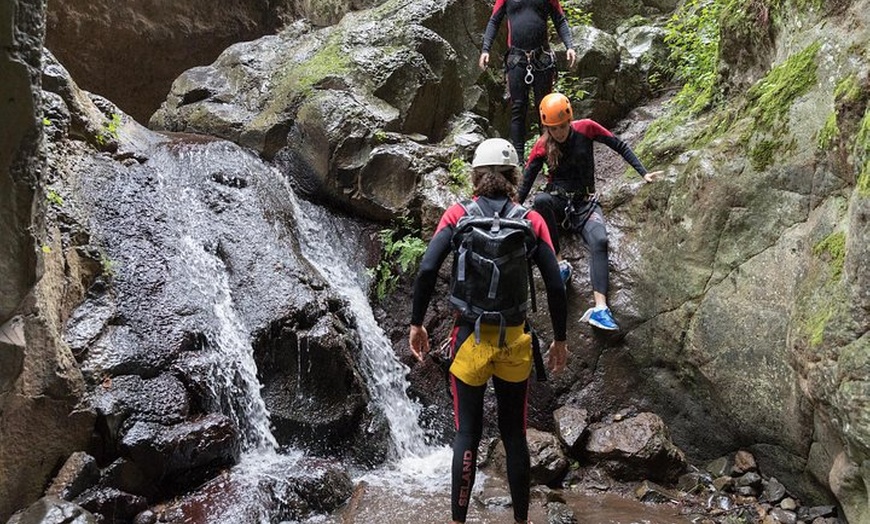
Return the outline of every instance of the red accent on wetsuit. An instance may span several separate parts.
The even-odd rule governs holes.
[[[561,154],[557,167],[549,169],[547,173],[548,182],[556,185],[569,192],[583,191],[591,195],[595,189],[595,168],[593,142],[601,142],[619,153],[643,176],[645,169],[625,142],[615,136],[605,127],[591,119],[582,119],[570,122],[571,129],[564,142],[557,144]],[[522,200],[527,196],[532,182],[547,161],[547,135],[545,134],[536,141],[526,162],[524,175],[519,192]]]
[[[547,19],[551,18],[560,38],[567,48],[573,48],[573,43],[565,14],[558,0],[515,0],[509,2],[505,0],[496,0],[491,16],[484,33],[483,46],[483,52],[489,52],[502,19],[507,15],[507,47],[515,47],[529,51],[543,47],[548,47]]]
[[[534,235],[552,248],[553,244],[549,231],[543,218],[537,211],[530,210],[526,217],[531,223]],[[466,213],[465,208],[459,203],[453,205],[443,214],[435,231],[433,237],[444,228],[450,226],[455,226],[458,222]]]

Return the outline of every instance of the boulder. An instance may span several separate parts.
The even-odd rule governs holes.
[[[333,463],[316,459],[294,459],[276,456],[256,467],[245,468],[243,464],[210,481],[169,503],[153,509],[150,513],[161,523],[182,523],[194,520],[205,524],[235,521],[254,522],[263,519],[273,522],[303,520],[315,513],[329,513],[345,503],[352,493],[353,485],[347,472]]]
[[[120,451],[127,456],[153,480],[163,479],[163,489],[183,489],[192,487],[213,475],[216,471],[238,462],[241,446],[239,430],[223,415],[213,414],[204,416],[196,420],[182,422],[174,425],[166,425],[150,422],[136,422],[124,434],[120,442]]]
[[[586,461],[600,465],[616,478],[627,480],[639,480],[648,479],[661,482],[674,482],[686,469],[687,463],[683,452],[672,443],[666,427],[661,419],[657,415],[650,413],[641,413],[636,416],[612,423],[602,422],[593,424],[589,429],[589,436],[586,445]]]
[[[152,129],[204,133],[233,140],[278,161],[302,192],[371,219],[387,220],[404,213],[415,196],[419,180],[433,169],[425,158],[433,153],[427,148],[414,145],[418,135],[429,145],[445,139],[448,121],[465,109],[465,87],[475,82],[480,73],[474,69],[472,59],[478,51],[452,20],[461,19],[484,26],[487,12],[480,4],[453,0],[432,0],[408,5],[393,1],[367,11],[350,13],[334,26],[318,29],[300,22],[283,29],[279,34],[231,46],[212,65],[189,70],[176,80],[166,101],[150,120]],[[398,143],[384,144],[390,133],[400,133]]]
[[[55,496],[45,496],[23,510],[15,514],[8,520],[7,524],[97,524],[101,522],[92,514],[78,505],[61,499]]]

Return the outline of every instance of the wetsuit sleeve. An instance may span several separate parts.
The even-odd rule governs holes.
[[[555,341],[566,341],[567,319],[567,304],[566,291],[559,272],[558,262],[553,248],[548,230],[542,216],[535,211],[531,211],[527,216],[532,222],[533,229],[538,239],[537,248],[533,256],[533,260],[538,267],[546,289],[548,304]]]
[[[617,152],[642,176],[646,174],[647,170],[627,143],[615,136],[611,136],[607,137],[603,137],[598,140]]]
[[[487,24],[484,34],[482,49],[482,52],[489,53],[502,20],[505,15],[506,9],[505,0],[496,0],[492,14]]]
[[[573,49],[573,41],[568,22],[563,9],[558,0],[550,0],[551,18],[557,33],[567,49]]]
[[[448,209],[443,215],[435,232],[422,258],[417,276],[414,283],[413,291],[411,325],[422,325],[426,311],[433,295],[437,281],[437,276],[441,266],[451,250],[451,244],[454,227],[460,217],[465,213],[464,208],[457,204]]]
[[[518,196],[517,200],[520,205],[524,202],[530,192],[535,180],[542,169],[546,158],[546,154],[543,137],[534,144],[527,161],[523,174],[523,178],[518,191]]]

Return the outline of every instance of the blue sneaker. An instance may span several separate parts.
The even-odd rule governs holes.
[[[567,285],[571,278],[573,273],[573,270],[571,266],[568,262],[563,260],[559,264],[560,275],[564,285]]]
[[[619,329],[619,328],[608,308],[601,309],[589,308],[584,314],[581,320],[587,322],[593,326],[604,330],[615,331]]]

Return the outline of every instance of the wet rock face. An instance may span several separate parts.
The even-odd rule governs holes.
[[[4,239],[0,259],[0,326],[10,317],[34,282],[36,262],[32,239],[26,230],[30,225],[34,183],[38,175],[40,162],[39,147],[41,133],[39,101],[40,83],[40,51],[44,28],[44,2],[16,2],[10,3],[2,13],[2,28],[0,32],[0,43],[9,50],[0,61],[0,77],[4,78],[2,88],[3,102],[0,106],[0,118],[4,123],[4,133],[0,146],[0,235]]]
[[[273,458],[270,463],[243,469],[235,469],[206,483],[195,490],[148,514],[150,522],[179,524],[191,521],[218,524],[228,522],[256,522],[269,515],[272,521],[302,520],[313,512],[328,513],[343,504],[352,494],[353,484],[347,473],[335,464],[317,459],[293,459]]]
[[[276,322],[256,339],[254,345],[259,379],[275,437],[279,444],[310,450],[315,453],[347,458],[366,464],[382,463],[387,451],[388,435],[385,421],[367,410],[371,399],[358,369],[352,365],[361,349],[359,337],[353,325],[338,320],[344,315],[340,312],[322,312]],[[359,427],[369,427],[368,434],[357,433]],[[373,438],[370,432],[377,426],[379,438]]]
[[[55,246],[52,228],[42,218],[46,211],[46,194],[38,186],[45,175],[45,152],[42,141],[45,128],[41,110],[41,51],[44,33],[44,1],[12,2],[5,2],[0,10],[0,44],[4,50],[0,55],[0,118],[3,128],[0,139],[0,297],[0,458],[4,472],[0,477],[0,521],[4,521],[23,501],[32,502],[42,494],[48,478],[67,455],[85,443],[91,431],[93,419],[87,412],[77,410],[82,377],[56,336],[71,305],[79,300],[79,282],[88,278],[77,256],[66,258],[58,251],[47,253]]]
[[[465,86],[475,82],[480,73],[473,68],[478,51],[456,20],[483,27],[487,11],[477,2],[434,0],[409,4],[391,1],[370,11],[349,14],[336,26],[316,30],[301,22],[288,27],[276,35],[230,47],[210,66],[191,69],[177,79],[165,103],[149,122],[154,129],[201,132],[230,139],[277,160],[293,178],[299,190],[369,218],[385,220],[402,214],[415,199],[418,180],[434,169],[430,156],[450,156],[417,145],[414,140],[430,143],[444,139],[448,121],[465,109]]]
[[[80,91],[59,64],[47,57],[47,75],[53,90],[46,95],[57,118],[48,128],[52,188],[62,200],[48,216],[58,235],[52,251],[71,260],[74,254],[94,260],[100,274],[75,283],[89,287],[79,306],[65,317],[64,341],[70,363],[78,366],[86,411],[69,416],[70,405],[45,399],[53,411],[51,417],[35,418],[35,422],[64,421],[73,438],[84,422],[87,435],[95,434],[89,449],[103,469],[100,481],[77,496],[83,505],[103,515],[118,503],[134,514],[157,497],[167,497],[197,485],[237,462],[242,450],[269,444],[268,425],[259,397],[252,354],[255,339],[276,322],[296,327],[318,354],[318,368],[336,374],[318,382],[321,393],[332,392],[334,377],[344,374],[347,396],[330,395],[330,409],[340,420],[340,431],[349,441],[362,442],[376,424],[355,365],[360,345],[352,329],[352,316],[299,250],[297,203],[281,174],[238,146],[209,138],[160,136],[141,127],[108,101]],[[28,441],[38,453],[53,456],[65,442],[49,431],[35,433],[53,442]],[[374,461],[382,457],[386,437],[350,449]],[[297,387],[286,373],[269,383],[278,388],[280,378]],[[64,390],[46,374],[44,386]],[[21,505],[27,494],[10,499]],[[69,483],[78,492],[85,486]],[[43,487],[46,479],[33,478]]]
[[[128,457],[141,468],[149,479],[164,479],[162,489],[168,493],[180,491],[193,487],[212,476],[223,468],[233,465],[238,459],[241,447],[240,432],[229,418],[220,414],[210,414],[174,425],[143,422],[136,422],[125,432],[119,445],[121,454]]]
[[[15,515],[9,520],[8,524],[64,523],[76,524],[96,524],[100,521],[91,513],[78,505],[54,496],[46,496],[23,511]]]

